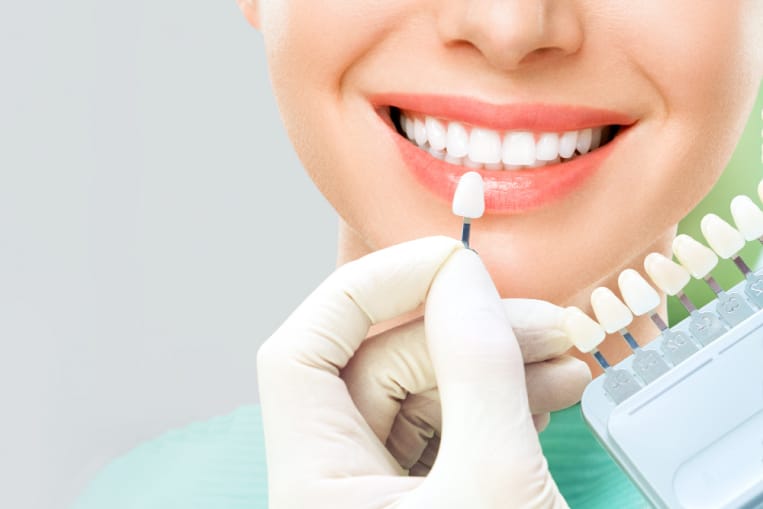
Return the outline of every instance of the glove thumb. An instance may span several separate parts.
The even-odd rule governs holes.
[[[441,269],[433,282],[426,302],[425,323],[427,342],[440,393],[442,409],[442,432],[439,453],[427,480],[420,488],[449,494],[449,507],[552,507],[565,505],[548,471],[529,409],[522,354],[507,317],[503,303],[481,259],[473,251],[461,250],[453,254]],[[453,506],[453,486],[460,486],[459,492],[465,499]]]

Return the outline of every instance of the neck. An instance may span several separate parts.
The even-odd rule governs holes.
[[[556,304],[564,306],[575,305],[593,317],[589,299],[593,289],[600,286],[605,286],[617,292],[617,277],[620,271],[628,267],[634,267],[644,275],[642,267],[643,258],[650,252],[658,252],[670,257],[672,241],[676,231],[674,226],[667,231],[643,252],[638,253],[620,266],[617,270],[577,293],[570,301]],[[340,219],[338,245],[337,265],[341,265],[375,251],[359,234]],[[628,356],[631,352],[627,344],[620,334],[616,333],[607,338],[600,348],[601,352],[607,359],[613,365]],[[641,345],[645,345],[658,335],[658,330],[647,315],[636,317],[628,329]],[[375,326],[372,332],[377,333],[422,316],[422,311],[418,310],[389,323]],[[595,377],[603,371],[591,355],[579,353],[575,348],[569,352],[586,363]],[[667,321],[667,304],[664,294],[657,313]]]

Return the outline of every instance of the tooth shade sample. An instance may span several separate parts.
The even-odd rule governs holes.
[[[669,295],[675,295],[681,292],[691,279],[689,272],[686,269],[659,253],[651,253],[644,259],[644,266],[646,271],[656,286]]]
[[[433,150],[441,151],[445,150],[446,144],[446,133],[445,126],[439,121],[431,117],[426,118],[425,126],[426,132],[430,146]]]
[[[701,221],[700,225],[703,235],[712,249],[722,258],[728,259],[736,255],[745,246],[745,241],[743,235],[718,216],[714,214],[707,214]]]
[[[610,290],[604,287],[598,287],[592,293],[590,299],[593,310],[597,320],[607,333],[614,333],[627,327],[633,321],[633,315],[625,304]]]
[[[680,234],[674,240],[672,246],[674,254],[679,261],[691,274],[694,278],[701,279],[707,275],[714,269],[718,262],[718,257],[712,250],[686,234]]]
[[[763,212],[748,196],[740,195],[734,198],[731,202],[730,207],[733,218],[737,228],[747,241],[757,240],[763,236]]]
[[[606,334],[600,325],[576,307],[568,307],[563,310],[561,318],[561,328],[570,339],[577,349],[584,353],[589,353],[594,350],[604,341]]]
[[[466,218],[473,219],[481,217],[484,213],[485,206],[484,193],[484,183],[480,174],[473,171],[464,174],[460,179],[455,192],[452,204],[452,210],[455,215]]]
[[[624,301],[634,315],[639,316],[652,312],[660,305],[661,300],[659,295],[655,289],[636,271],[632,269],[626,269],[618,276],[618,285]]]
[[[463,157],[468,154],[469,136],[465,128],[462,124],[455,122],[451,122],[448,126],[446,141],[447,151],[449,156],[454,158]]]

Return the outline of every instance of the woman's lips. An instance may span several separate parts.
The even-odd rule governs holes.
[[[499,130],[521,130],[561,132],[589,127],[612,125],[621,125],[619,135],[602,147],[564,162],[541,167],[516,170],[478,170],[485,182],[486,213],[521,213],[544,206],[572,192],[597,170],[619,142],[623,134],[634,121],[632,117],[618,112],[577,106],[531,105],[491,105],[465,98],[436,96],[404,95],[374,96],[373,101],[377,106],[386,105],[431,116],[449,119],[471,125]],[[407,166],[421,183],[437,196],[447,201],[451,201],[461,175],[474,169],[439,160],[400,135],[391,121],[387,121],[399,150]]]

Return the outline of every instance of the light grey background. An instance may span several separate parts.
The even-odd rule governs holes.
[[[254,362],[256,347],[334,267],[336,225],[334,213],[304,175],[283,131],[267,78],[261,36],[246,24],[234,1],[135,0],[131,2],[38,0],[6,3],[0,7],[0,328],[0,506],[15,508],[67,507],[97,470],[114,457],[167,430],[257,401]]]

